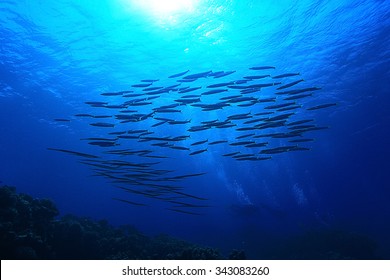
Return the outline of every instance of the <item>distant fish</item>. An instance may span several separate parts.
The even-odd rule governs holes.
[[[169,124],[173,125],[182,124],[186,124],[191,122],[191,120],[186,120],[182,121],[168,121]]]
[[[283,99],[285,100],[295,100],[300,99],[314,95],[311,93],[308,94],[302,94],[290,96],[286,98]]]
[[[184,75],[190,71],[188,70],[186,71],[172,75],[167,78],[176,78]]]
[[[70,122],[70,119],[56,118],[58,119],[54,119],[55,121],[60,122]]]
[[[234,142],[229,144],[229,145],[233,146],[237,146],[244,145],[242,146],[253,144],[256,142],[252,141],[240,141],[238,142]]]
[[[145,80],[141,80],[141,82],[150,83],[156,82],[160,80],[158,79],[147,79]]]
[[[229,141],[225,140],[217,140],[219,141],[214,141],[209,143],[209,145],[213,145],[217,144],[226,143]]]
[[[198,150],[190,153],[189,155],[194,155],[206,152],[208,150],[206,149],[201,149],[203,150]]]
[[[104,92],[106,93],[101,93],[101,95],[106,96],[120,96],[124,93],[120,92]]]
[[[85,104],[97,107],[98,106],[103,106],[108,104],[108,102],[102,102],[92,101],[83,102],[85,103]]]
[[[111,198],[114,200],[120,201],[125,203],[137,206],[148,206],[145,204],[139,203],[127,200],[116,198]]]
[[[253,76],[245,76],[242,78],[251,80],[256,79],[260,79],[268,77],[270,77],[270,75],[257,75]]]
[[[207,140],[208,139],[204,140],[192,143],[191,146],[200,145],[205,143],[209,141]]]
[[[176,208],[165,208],[168,210],[180,213],[192,215],[201,215],[201,214],[193,212],[181,210]]]
[[[231,152],[233,153],[223,154],[223,156],[233,156],[238,154],[241,152]]]
[[[268,142],[265,142],[261,143],[254,143],[246,145],[245,146],[245,147],[250,148],[254,148],[267,146],[268,144]]]
[[[265,70],[272,69],[276,69],[276,67],[272,66],[258,66],[256,67],[252,67],[248,69],[253,70]]]
[[[102,147],[110,147],[119,145],[114,142],[110,141],[91,141],[93,142],[89,142],[88,144]]]
[[[179,150],[191,150],[187,147],[179,146],[171,146],[168,148]]]
[[[314,119],[305,119],[303,120],[295,121],[287,124],[287,126],[291,126],[303,124],[305,123],[314,121]]]
[[[93,117],[93,115],[89,114],[76,114],[73,116],[80,117]]]
[[[143,91],[150,91],[159,90],[163,88],[164,87],[159,86],[157,87],[152,87],[144,88]]]
[[[78,152],[69,150],[53,148],[46,148],[49,150],[62,152],[75,155],[78,156],[89,158],[91,158],[96,159],[100,157],[97,156],[85,153]]]
[[[288,77],[297,76],[301,74],[299,73],[285,73],[287,74],[283,74],[271,77],[274,79],[276,79]]]
[[[291,87],[299,83],[305,81],[302,79],[295,81],[284,85],[277,88],[277,90],[279,90]]]
[[[109,115],[96,115],[91,117],[95,118],[110,118],[113,116]]]
[[[315,110],[319,109],[326,108],[333,106],[335,106],[338,104],[336,103],[327,103],[329,104],[316,105],[318,106],[311,107],[306,110]]]
[[[131,87],[142,88],[148,87],[149,86],[153,84],[151,83],[147,83],[145,84],[135,84],[131,85]]]
[[[290,110],[294,110],[302,107],[302,105],[292,105],[294,106],[290,106],[277,109],[278,112],[288,111]]]
[[[204,78],[208,76],[212,71],[205,71],[207,72],[203,72],[195,74],[189,75],[182,78],[184,79],[193,79]]]
[[[180,92],[178,93],[185,93],[197,90],[203,88],[201,87],[193,87],[195,88],[190,88],[178,91]]]
[[[304,138],[302,139],[298,139],[290,140],[287,142],[294,143],[309,142],[314,141],[314,139]]]
[[[229,71],[223,72],[222,70],[222,73],[220,73],[212,75],[214,78],[219,78],[224,77],[231,74],[235,73],[237,71]]]
[[[213,84],[207,86],[207,88],[213,88],[222,87],[230,85],[232,85],[235,83],[233,82],[227,82],[223,83]]]
[[[108,123],[99,122],[97,123],[93,123],[89,124],[92,126],[101,127],[109,128],[107,127],[114,127],[115,125],[116,124]]]
[[[228,90],[226,89],[215,89],[217,90],[213,90],[207,91],[202,93],[202,95],[208,95],[224,92]]]
[[[236,139],[241,139],[249,137],[255,135],[254,133],[250,133],[252,134],[247,134],[236,137]]]

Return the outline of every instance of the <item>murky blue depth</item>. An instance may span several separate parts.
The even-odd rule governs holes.
[[[390,110],[390,1],[305,1],[201,0],[182,11],[164,12],[151,6],[146,8],[124,0],[81,1],[5,0],[0,2],[0,182],[35,196],[52,198],[61,212],[107,220],[113,224],[132,224],[147,234],[167,233],[176,237],[227,251],[235,248],[245,250],[250,258],[261,258],[264,250],[270,251],[277,242],[313,231],[341,231],[364,236],[374,241],[381,256],[390,258],[390,166],[389,162]],[[243,131],[237,129],[249,126],[243,122],[259,118],[273,103],[262,103],[261,107],[241,106],[229,99],[227,107],[209,110],[189,104],[175,107],[180,112],[156,113],[153,109],[171,105],[182,95],[197,95],[216,88],[206,86],[239,81],[254,75],[271,75],[263,80],[252,79],[250,83],[282,83],[253,93],[244,93],[255,98],[275,98],[276,88],[301,79],[303,84],[284,89],[322,88],[299,100],[283,100],[277,95],[278,104],[290,102],[303,106],[291,111],[275,111],[272,117],[289,112],[288,122],[312,119],[316,126],[327,128],[305,132],[304,138],[315,140],[297,144],[286,138],[267,136],[267,148],[250,148],[234,143],[246,141],[262,142],[259,135],[286,132],[287,122],[279,126]],[[108,171],[90,158],[48,149],[60,149],[93,155],[105,160],[122,160],[138,164],[157,163],[142,174],[158,174],[150,187],[118,180],[120,168],[116,165]],[[124,101],[140,97],[107,96],[101,94],[133,91],[126,94],[146,93],[146,87],[178,86],[182,90],[165,92],[156,98],[141,101],[151,104],[115,108]],[[142,130],[150,133],[135,139],[118,138],[113,146],[95,145],[83,139],[117,137],[116,132]],[[227,91],[200,97],[203,104],[217,104],[222,96],[240,94],[240,89],[223,86]],[[236,126],[221,128],[212,125],[205,131],[190,128],[228,119]],[[123,119],[112,117],[127,109],[123,114],[146,114],[136,121],[120,123]],[[124,150],[150,150],[153,156],[114,154],[109,151]],[[186,136],[173,144],[190,150],[153,145],[179,136]],[[267,150],[288,145],[304,147],[305,151],[283,150]],[[205,72],[198,80],[177,82],[182,77]],[[224,155],[235,152],[248,153],[247,161]],[[114,107],[91,106],[84,102],[106,102]],[[159,117],[188,123],[159,123]],[[138,173],[137,182],[152,183],[145,176]],[[326,108],[306,110],[322,104],[337,104]],[[76,116],[80,114],[101,115],[98,119]],[[206,174],[177,179],[171,177],[201,173]],[[300,75],[282,78],[271,78],[287,73]],[[250,70],[250,67],[273,66],[265,70]],[[253,157],[273,157],[266,160],[248,160]],[[239,119],[241,114],[249,114],[251,119]],[[185,87],[201,88],[187,93]],[[181,77],[167,78],[188,70]],[[224,77],[217,76],[229,71],[236,71]],[[207,144],[191,145],[206,139]],[[103,127],[102,123],[110,123],[115,127]],[[161,137],[161,142],[146,137]],[[181,187],[167,190],[167,185]],[[219,140],[228,142],[209,145]],[[143,193],[129,192],[124,187]],[[172,170],[164,175],[162,170]]]

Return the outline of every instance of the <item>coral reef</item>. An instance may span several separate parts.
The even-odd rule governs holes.
[[[267,239],[267,243],[252,246],[250,251],[232,250],[227,258],[216,249],[204,247],[171,237],[167,235],[160,235],[152,237],[144,235],[135,228],[128,225],[117,227],[112,226],[106,220],[96,221],[89,218],[85,218],[68,215],[58,218],[59,212],[52,201],[45,199],[35,199],[25,194],[16,194],[16,188],[5,186],[0,188],[0,259],[138,259],[195,260],[227,259],[236,260],[249,258],[264,259],[383,259],[377,253],[377,244],[368,237],[347,231],[330,229],[303,232],[299,235],[276,239]]]
[[[16,194],[16,188],[5,186],[0,188],[0,259],[7,259],[220,259],[224,257],[215,249],[202,247],[164,235],[149,237],[141,233],[131,226],[112,227],[107,221],[97,221],[87,218],[82,218],[71,215],[67,215],[57,219],[59,213],[54,203],[46,199],[35,199],[25,194]]]

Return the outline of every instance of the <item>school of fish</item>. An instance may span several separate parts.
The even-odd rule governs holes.
[[[252,74],[237,78],[237,71],[209,71],[193,74],[189,70],[171,75],[164,80],[156,79],[146,79],[131,85],[126,90],[115,92],[102,92],[99,101],[88,101],[84,103],[96,110],[96,114],[90,112],[77,114],[72,117],[87,120],[89,125],[100,129],[99,134],[80,139],[90,145],[99,147],[103,150],[97,155],[64,149],[54,148],[49,149],[82,157],[80,162],[91,167],[97,176],[105,177],[118,188],[136,197],[143,196],[142,201],[117,198],[112,199],[137,206],[148,206],[144,198],[155,199],[166,202],[168,210],[191,215],[199,215],[201,208],[208,207],[207,199],[188,193],[180,182],[188,178],[202,175],[206,173],[177,174],[175,169],[158,168],[167,160],[176,157],[178,152],[181,156],[196,157],[209,151],[219,151],[222,157],[241,162],[245,161],[260,162],[271,159],[272,155],[290,152],[311,150],[306,145],[314,140],[313,136],[307,137],[306,135],[329,127],[317,125],[313,117],[308,118],[306,113],[335,106],[336,102],[313,105],[307,105],[313,96],[321,93],[320,88],[306,85],[299,73],[272,74],[276,71],[274,66],[255,66],[247,70]],[[59,118],[56,122],[71,122],[73,118]]]

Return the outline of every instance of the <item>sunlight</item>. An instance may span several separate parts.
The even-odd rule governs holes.
[[[133,1],[135,5],[141,8],[146,11],[158,16],[170,16],[177,13],[189,13],[194,10],[194,7],[196,3],[196,0],[144,0],[142,1]]]

